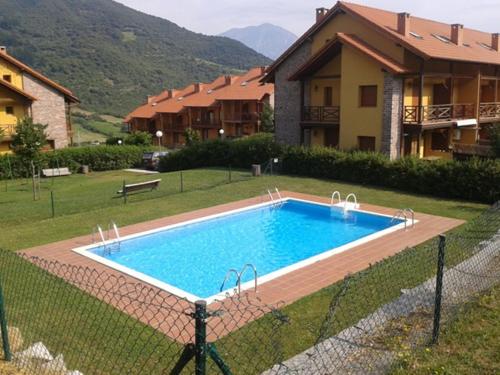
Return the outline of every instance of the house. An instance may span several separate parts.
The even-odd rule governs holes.
[[[382,152],[394,159],[403,155],[413,155],[424,158],[451,158],[476,154],[483,155],[488,152],[488,127],[500,120],[500,63],[499,34],[491,34],[466,28],[459,24],[452,25],[413,16],[407,13],[396,13],[341,1],[329,10],[322,8],[316,9],[316,23],[293,45],[270,66],[263,81],[275,84],[275,126],[277,140],[288,144],[317,145]]]
[[[10,143],[14,134],[17,122],[25,117],[32,117],[34,122],[48,125],[46,132],[50,148],[54,149],[68,146],[71,142],[72,134],[70,116],[71,105],[79,102],[78,98],[69,90],[56,83],[8,54],[5,47],[0,47],[0,127],[3,131],[3,139],[0,143],[0,153],[10,151]]]
[[[146,103],[137,108],[126,117],[125,122],[129,124],[130,131],[147,131],[155,136],[159,129],[162,133],[161,143],[169,147],[177,147],[185,144],[184,134],[187,128],[199,131],[202,140],[215,139],[221,136],[229,138],[235,138],[253,134],[260,131],[260,115],[265,104],[273,105],[274,91],[274,85],[260,82],[265,74],[265,67],[257,67],[241,75],[229,75],[221,76],[209,83],[195,83],[178,90],[166,90],[158,95],[149,97]]]

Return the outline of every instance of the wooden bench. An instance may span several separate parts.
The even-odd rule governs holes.
[[[157,189],[162,179],[159,179],[155,180],[132,184],[124,184],[122,189],[117,192],[117,194],[124,195],[126,195],[131,192],[135,192],[143,190],[147,190],[149,189],[151,191]]]
[[[53,168],[49,169],[43,169],[42,172],[44,177],[54,177],[67,176],[71,175],[71,172],[69,170],[69,168]]]

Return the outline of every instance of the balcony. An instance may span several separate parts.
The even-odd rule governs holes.
[[[340,120],[340,106],[305,106],[302,113],[302,122],[319,123],[327,123],[338,124]]]
[[[202,118],[200,119],[193,119],[192,122],[192,126],[198,128],[218,128],[222,127],[220,122],[213,119],[207,118]]]
[[[500,120],[500,102],[490,102],[488,103],[480,103],[479,108],[479,116],[481,120]]]
[[[255,112],[252,113],[248,112],[244,112],[240,113],[235,113],[225,114],[225,116],[224,121],[231,122],[242,122],[253,123],[259,121],[260,118],[259,113]]]
[[[443,122],[450,122],[454,120],[468,119],[475,118],[474,104],[470,104],[449,104],[439,105],[417,106],[405,106],[403,115],[404,123],[407,124],[423,124],[421,125]]]
[[[3,136],[3,139],[6,140],[11,138],[14,133],[15,135],[15,129],[16,125],[14,124],[8,124],[4,125],[0,125],[0,132]]]

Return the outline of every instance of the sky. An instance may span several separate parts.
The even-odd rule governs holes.
[[[335,0],[254,0],[250,1],[244,0],[115,0],[121,3],[138,10],[167,19],[190,30],[214,36],[231,28],[258,25],[265,23],[270,23],[283,27],[299,36],[314,23],[315,15],[315,9],[319,7],[331,7],[335,4]],[[488,32],[500,32],[500,0],[350,0],[357,3],[398,12],[405,11],[415,16],[432,19],[448,23],[461,23],[466,27],[473,28]]]

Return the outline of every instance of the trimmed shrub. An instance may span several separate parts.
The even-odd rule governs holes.
[[[160,172],[173,171],[211,166],[226,166],[230,165],[234,167],[247,168],[254,164],[260,164],[265,162],[271,158],[281,154],[282,148],[275,142],[271,134],[258,134],[253,136],[235,140],[214,140],[197,143],[174,152],[161,159],[160,164]]]
[[[142,156],[145,149],[137,146],[104,146],[69,148],[48,152],[42,153],[40,160],[40,168],[68,167],[73,172],[77,172],[81,165],[88,165],[92,171],[101,171],[122,169],[140,166],[142,162]],[[10,171],[11,169],[13,178],[24,177],[26,173],[19,157],[11,154],[12,155],[0,155],[0,178],[10,178]]]

